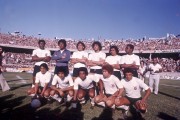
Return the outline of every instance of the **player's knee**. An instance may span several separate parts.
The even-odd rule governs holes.
[[[55,95],[55,91],[53,90],[51,90],[50,93],[51,96],[54,96]]]
[[[98,96],[94,97],[94,99],[95,103],[99,103],[100,102],[100,98],[101,97]]]
[[[69,91],[69,95],[72,96],[74,95],[74,92],[73,91]]]
[[[121,99],[115,99],[115,105],[117,106],[121,106],[122,104],[123,103],[119,100]]]
[[[49,95],[50,95],[48,91],[45,91],[44,94],[45,97],[49,97]]]
[[[79,93],[77,97],[79,98],[77,99],[81,99],[85,96],[81,93]]]
[[[111,100],[107,100],[106,102],[106,106],[109,107],[110,107],[115,103]]]

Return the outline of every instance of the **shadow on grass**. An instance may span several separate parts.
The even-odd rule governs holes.
[[[95,117],[91,119],[93,120],[113,120],[112,115],[113,117],[113,110],[110,108],[104,108],[104,109],[100,115],[98,116],[100,117]]]
[[[15,79],[11,80],[7,80],[8,83],[16,81],[28,80],[30,79]]]
[[[178,119],[165,113],[161,112],[159,112],[159,114],[157,116],[162,119],[165,120],[178,120]]]
[[[160,92],[158,93],[166,96],[171,97],[175,99],[180,100],[180,98],[175,96],[170,95],[166,93],[158,91]]]
[[[11,86],[11,90],[15,90],[22,87],[31,86],[33,84],[30,83],[28,84],[23,84],[18,86],[12,87]]]

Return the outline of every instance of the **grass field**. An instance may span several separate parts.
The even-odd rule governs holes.
[[[91,108],[90,110],[90,103],[89,101],[84,105],[80,107],[75,111],[67,110],[65,106],[62,106],[56,102],[55,101],[51,103],[43,105],[43,106],[35,110],[30,107],[30,105],[31,97],[27,96],[26,91],[27,89],[31,87],[31,74],[25,73],[4,73],[4,75],[7,80],[9,85],[10,85],[11,89],[10,91],[2,92],[0,89],[0,120],[56,120],[119,120],[123,119],[122,111],[120,110],[116,110],[112,114],[112,112],[97,106],[92,110]],[[180,81],[176,80],[161,80],[160,83],[160,87],[159,94],[157,95],[151,94],[151,95],[148,100],[148,112],[143,116],[147,120],[176,120],[180,119]],[[127,115],[131,116],[130,114]]]

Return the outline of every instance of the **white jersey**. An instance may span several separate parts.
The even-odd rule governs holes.
[[[101,75],[99,76],[103,83],[106,95],[107,94],[111,94],[111,95],[115,93],[117,91],[119,90],[117,89],[123,88],[123,87],[120,80],[116,77],[117,76],[112,75],[108,78],[104,78],[103,75]]]
[[[40,86],[43,87],[45,86],[45,82],[46,83],[50,84],[51,80],[51,76],[52,77],[50,72],[48,71],[44,74],[43,74],[40,72],[39,72],[36,74],[35,83],[40,83]]]
[[[121,82],[125,90],[126,94],[127,97],[134,98],[140,98],[141,96],[141,88],[144,88],[142,89],[147,90],[149,88],[143,81],[138,78],[134,77],[131,77],[133,78],[129,81],[125,79],[122,79]]]
[[[32,56],[36,56],[35,55],[39,57],[43,57],[50,56],[51,58],[51,54],[49,50],[43,49],[43,50],[39,48],[34,50],[33,51]],[[35,65],[39,66],[43,63],[47,63],[43,61],[38,61],[40,62],[36,62]]]
[[[150,63],[149,68],[153,70],[154,71],[150,71],[150,74],[157,75],[159,74],[157,73],[153,73],[156,71],[160,71],[158,70],[162,69],[161,65],[157,63],[158,64],[153,65],[155,64],[151,64]]]
[[[119,55],[114,56],[110,55],[111,56],[107,56],[105,60],[105,62],[109,63],[111,65],[116,64],[120,64],[121,56]],[[121,70],[115,69],[113,70],[115,71],[119,71]]]
[[[58,75],[54,75],[52,82],[52,85],[54,85],[58,88],[66,88],[74,85],[72,77],[69,75],[63,79],[61,79]]]
[[[123,55],[121,58],[120,64],[131,64],[135,63],[136,65],[140,65],[140,60],[139,56],[138,56],[134,54],[130,55],[126,54],[128,55]]]
[[[146,69],[146,66],[141,67],[140,65],[139,70],[139,71],[142,75],[145,71]]]
[[[83,57],[88,58],[88,53],[84,51],[76,51],[75,53],[74,51],[71,58],[75,58],[82,59]],[[75,65],[74,63],[74,68],[86,67],[86,65],[82,63],[76,63]]]
[[[78,90],[79,86],[83,89],[89,89],[95,86],[93,86],[93,81],[98,82],[99,81],[98,77],[97,77],[94,75],[90,75],[86,76],[86,79],[84,80],[80,79],[82,78],[77,77],[74,82],[74,90]]]
[[[103,52],[102,51],[98,52],[97,53],[95,52],[91,53],[88,58],[88,60],[97,61],[99,61],[101,59],[105,60],[106,56],[107,55]],[[102,69],[102,67],[97,65],[98,66],[93,66],[89,68],[91,69]]]

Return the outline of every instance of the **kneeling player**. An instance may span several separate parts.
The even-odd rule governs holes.
[[[39,71],[36,75],[35,83],[35,87],[32,88],[28,90],[28,94],[31,95],[29,94],[33,94],[37,95],[35,94],[40,94],[41,96],[46,98],[49,97],[50,89],[49,87],[51,79],[51,74],[48,70],[48,67],[46,63],[44,63],[40,65],[40,73]],[[40,87],[39,85],[40,83]]]
[[[54,77],[52,82],[51,89],[52,89],[50,93],[51,97],[60,102],[61,102],[62,98],[65,98],[64,101],[66,98],[67,96],[67,102],[68,102],[72,99],[73,95],[73,84],[74,84],[71,76],[67,74],[66,70],[62,67],[60,67],[58,72]],[[59,94],[60,98],[58,96]]]
[[[133,106],[132,108],[134,108],[134,107],[142,113],[145,113],[147,108],[146,103],[146,101],[151,92],[150,88],[141,80],[139,78],[133,77],[133,71],[129,68],[128,68],[124,70],[125,78],[121,80],[121,82],[125,90],[126,95],[124,96],[126,97],[116,98],[115,101],[115,105],[117,106],[126,105],[130,105],[130,107]],[[145,94],[143,98],[141,96],[141,89],[144,89],[145,90]]]
[[[115,98],[122,94],[123,91],[123,87],[120,81],[116,76],[112,75],[113,73],[113,67],[111,65],[107,64],[103,66],[102,67],[103,76],[102,74],[99,79],[100,79],[99,82],[100,94],[95,97],[95,100],[96,104],[103,106],[105,106],[115,108],[114,101],[115,103]]]
[[[95,80],[97,80],[94,75],[88,75],[88,73],[87,68],[83,67],[81,67],[80,69],[79,67],[79,72],[78,72],[79,74],[77,78],[75,79],[74,84],[74,96],[73,98],[74,102],[78,100],[77,99],[79,100],[81,104],[84,103],[85,103],[85,95],[88,94],[91,100],[91,106],[92,104],[91,108],[93,108],[94,104],[95,89],[93,83],[94,82],[98,82]]]

